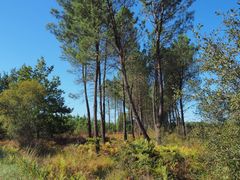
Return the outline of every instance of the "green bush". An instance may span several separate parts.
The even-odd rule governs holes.
[[[222,125],[216,126],[213,130],[213,128],[209,132],[209,136],[207,142],[207,149],[209,150],[208,155],[205,159],[207,165],[206,169],[208,170],[208,174],[214,178],[221,179],[239,179],[240,177],[240,126],[237,124],[233,122],[227,122]]]
[[[134,177],[139,178],[139,177],[146,178],[150,178],[173,179],[188,179],[193,174],[190,171],[196,172],[193,167],[189,167],[192,165],[188,163],[186,158],[180,152],[180,151],[175,148],[161,146],[157,146],[152,142],[148,142],[144,140],[140,139],[126,145],[120,153],[118,159],[120,166],[124,168],[124,170]]]

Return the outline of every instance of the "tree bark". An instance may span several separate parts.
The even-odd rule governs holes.
[[[162,63],[160,52],[161,47],[160,46],[160,40],[162,31],[163,17],[164,10],[163,5],[160,5],[160,18],[159,20],[156,16],[155,22],[156,26],[155,32],[156,30],[156,62],[155,62],[157,65],[157,78],[159,79],[155,79],[155,81],[157,80],[159,87],[159,99],[158,116],[158,120],[156,126],[157,132],[156,130],[157,139],[157,143],[160,144],[161,144],[161,136],[160,131],[161,133],[161,128],[164,122],[164,114],[163,116],[164,110],[164,99],[163,82]]]
[[[131,131],[133,139],[135,139],[134,126],[134,122],[132,113],[132,109],[131,106],[129,112],[131,113],[129,115],[131,123]]]
[[[108,57],[107,50],[107,44],[106,42],[105,52],[106,50],[105,55],[104,62],[103,77],[103,89],[102,87],[103,94],[103,113],[102,117],[103,116],[102,118],[104,122],[104,126],[105,132],[106,134],[106,124],[105,126],[106,122],[106,81],[107,65],[107,55]]]
[[[91,117],[89,103],[87,89],[87,65],[83,65],[82,68],[82,74],[83,78],[84,90],[85,99],[87,112],[88,126],[88,137],[92,137],[91,124]]]
[[[115,129],[114,127],[115,134],[117,131],[117,101],[115,96],[115,106],[114,119]]]
[[[110,132],[111,126],[111,121],[110,123],[111,119],[111,114],[110,103],[110,99],[108,96],[108,128]]]
[[[158,116],[156,126],[156,135],[157,143],[160,144],[161,144],[161,128],[163,124],[164,119],[163,118],[164,105],[164,101],[163,96],[164,98],[163,91],[163,85],[162,68],[162,64],[160,54],[160,33],[158,29],[157,33],[156,50],[157,63],[156,61],[157,65],[158,63],[157,68],[157,76],[158,80],[157,81],[159,84],[159,99]]]
[[[183,82],[182,84],[182,80],[181,80],[180,84],[180,88],[179,86],[181,94],[180,98],[179,102],[180,100],[179,104],[180,102],[180,111],[181,115],[182,127],[184,137],[186,137],[186,130],[184,116],[183,103],[182,86]]]
[[[94,134],[97,139],[98,135],[98,127],[97,112],[97,97],[98,87],[98,83],[99,67],[98,65],[99,61],[99,43],[96,43],[96,68],[95,73],[94,88]]]
[[[127,139],[127,129],[126,114],[126,109],[125,104],[126,100],[125,95],[125,84],[123,80],[123,111],[124,123],[123,121],[124,129],[124,141],[128,140]]]
[[[99,76],[98,74],[99,81],[98,79],[99,87],[99,100],[100,110],[101,122],[102,138],[102,142],[104,143],[106,142],[105,133],[105,115],[103,111],[105,111],[105,108],[103,110],[103,105],[105,106],[105,102],[104,102],[105,100],[103,94],[103,88],[101,74],[101,64],[99,60],[98,65],[98,70]]]

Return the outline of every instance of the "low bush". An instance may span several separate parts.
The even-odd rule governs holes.
[[[205,159],[206,163],[206,168],[208,171],[209,176],[215,179],[239,179],[240,177],[240,126],[237,124],[233,122],[227,122],[223,124],[218,126],[217,126],[209,132],[209,136],[207,141],[206,144],[208,151],[207,155]]]
[[[202,172],[202,168],[197,161],[198,159],[193,156],[194,152],[190,153],[190,149],[189,148],[185,154],[184,150],[176,146],[158,146],[151,142],[148,142],[144,140],[140,139],[126,145],[122,150],[119,155],[118,160],[120,162],[119,167],[123,167],[125,171],[126,171],[134,177],[132,178],[142,177],[143,179],[149,177],[147,178],[175,179],[191,179],[191,177],[197,177]]]

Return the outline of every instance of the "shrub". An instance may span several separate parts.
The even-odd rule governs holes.
[[[134,177],[151,178],[174,179],[187,179],[193,176],[197,176],[200,172],[197,168],[199,167],[192,166],[192,162],[198,161],[191,156],[187,156],[190,154],[183,154],[181,149],[175,146],[157,146],[152,142],[148,142],[144,140],[140,139],[133,142],[129,144],[122,148],[119,155],[118,160],[120,162],[119,166],[124,168],[124,170]]]
[[[239,179],[240,177],[240,140],[239,142],[240,136],[240,127],[239,125],[235,123],[230,121],[231,122],[227,122],[222,125],[217,126],[209,132],[209,136],[206,145],[209,150],[205,159],[209,176],[219,179]]]
[[[38,121],[38,115],[41,110],[42,106],[44,102],[45,91],[43,87],[36,81],[30,80],[32,81],[24,81],[17,84],[12,85],[8,90],[6,90],[0,94],[0,111],[4,120],[3,122],[7,128],[7,131],[9,135],[19,140],[19,142],[23,144],[27,143],[31,143],[33,139],[36,135],[38,131],[40,121]]]

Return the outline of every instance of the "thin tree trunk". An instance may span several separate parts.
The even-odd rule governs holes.
[[[180,101],[180,105],[181,119],[182,123],[183,133],[184,137],[186,137],[186,130],[184,117],[183,104],[182,96],[181,94]]]
[[[103,104],[102,115],[104,131],[104,137],[106,141],[106,136],[105,138],[106,132],[106,124],[105,126],[106,122],[106,81],[107,61],[108,52],[107,51],[107,42],[106,40],[105,51],[104,63],[103,74],[103,82],[102,91],[103,95],[102,93],[103,97],[102,96],[103,100]]]
[[[177,131],[179,135],[181,133],[179,132],[180,130],[180,115],[179,110],[177,104],[175,104],[175,113],[176,117]]]
[[[117,121],[116,123],[117,119],[117,101],[115,96],[115,106],[114,119],[115,129],[114,127],[115,134],[117,131]]]
[[[111,114],[110,105],[110,99],[108,96],[108,126],[109,132],[111,127],[111,121],[110,123],[111,118]]]
[[[129,110],[129,116],[131,124],[131,131],[133,139],[135,139],[135,131],[134,133],[135,129],[134,131],[135,126],[134,128],[134,122],[132,110],[131,104],[129,102],[129,107],[130,105]],[[132,95],[133,89],[133,83],[131,86],[131,90],[129,91],[131,91],[131,95]]]
[[[182,97],[180,99],[180,104],[181,118],[182,121],[183,133],[186,138],[186,129],[185,125],[184,116],[183,106]]]
[[[85,99],[87,112],[88,126],[88,137],[92,137],[91,124],[91,117],[89,103],[87,89],[87,65],[83,65],[82,68],[82,73],[83,79],[84,89]]]
[[[96,153],[98,154],[100,150],[100,145],[98,137],[98,128],[97,111],[97,99],[98,83],[99,67],[99,42],[97,42],[96,45],[96,69],[95,73],[94,88],[94,126],[95,134],[94,134],[96,139],[95,140],[96,142],[95,143]]]
[[[99,71],[98,69],[99,76],[98,74],[99,82],[98,80],[99,84],[99,97],[100,95],[99,100],[100,109],[101,123],[102,137],[102,141],[104,144],[106,140],[105,135],[105,121],[103,109],[103,100],[104,102],[103,95],[103,90],[102,92],[103,88],[101,75],[101,64],[99,60],[98,65],[98,67]]]
[[[156,34],[157,38],[156,43],[156,56],[157,72],[158,76],[156,77],[159,79],[154,79],[158,81],[159,87],[159,98],[160,98],[158,110],[158,120],[156,125],[157,129],[156,133],[157,137],[157,143],[160,144],[161,144],[161,128],[164,122],[164,114],[163,116],[164,110],[164,100],[163,83],[163,79],[162,66],[162,62],[160,54],[160,48],[161,50],[160,43],[160,39],[162,31],[163,16],[164,10],[162,5],[161,7],[160,20],[157,19],[155,20],[157,25],[156,28]]]
[[[134,122],[132,113],[132,109],[130,107],[130,111],[129,109],[130,113],[129,117],[130,115],[131,125],[131,131],[133,139],[135,139],[134,126]]]
[[[184,137],[186,137],[186,130],[184,117],[183,104],[183,83],[184,71],[182,67],[181,71],[181,75],[180,79],[181,78],[180,80],[179,89],[181,93],[180,100],[180,107],[181,117],[183,132]],[[183,65],[182,66],[183,68]]]
[[[99,43],[96,43],[96,69],[95,73],[94,88],[94,132],[95,130],[94,134],[97,139],[98,135],[98,127],[97,112],[97,96],[98,86],[98,82],[99,68],[98,70],[99,66],[98,67],[99,59]]]
[[[161,65],[162,66],[160,54],[160,36],[158,33],[158,36],[156,44],[156,53],[158,66],[156,67],[158,68],[157,70],[158,76],[157,76],[159,84],[159,99],[158,116],[156,126],[156,135],[157,143],[160,144],[161,144],[161,128],[164,120],[163,117],[164,104],[163,95],[163,86],[162,69]]]
[[[153,106],[152,104],[153,108],[152,106],[153,110],[153,117],[155,130],[156,136],[156,140],[157,142],[161,142],[160,131],[160,124],[158,123],[159,121],[159,119],[157,119],[157,104],[156,106],[157,101],[156,98],[157,100],[156,96],[157,97],[156,93],[157,89],[157,82],[156,78],[158,77],[157,72],[155,69],[155,80],[153,92],[153,98],[152,102]]]
[[[127,129],[126,114],[126,109],[125,104],[126,100],[125,95],[125,84],[123,80],[123,114],[124,120],[123,124],[124,128],[124,141],[128,140],[127,139]]]

